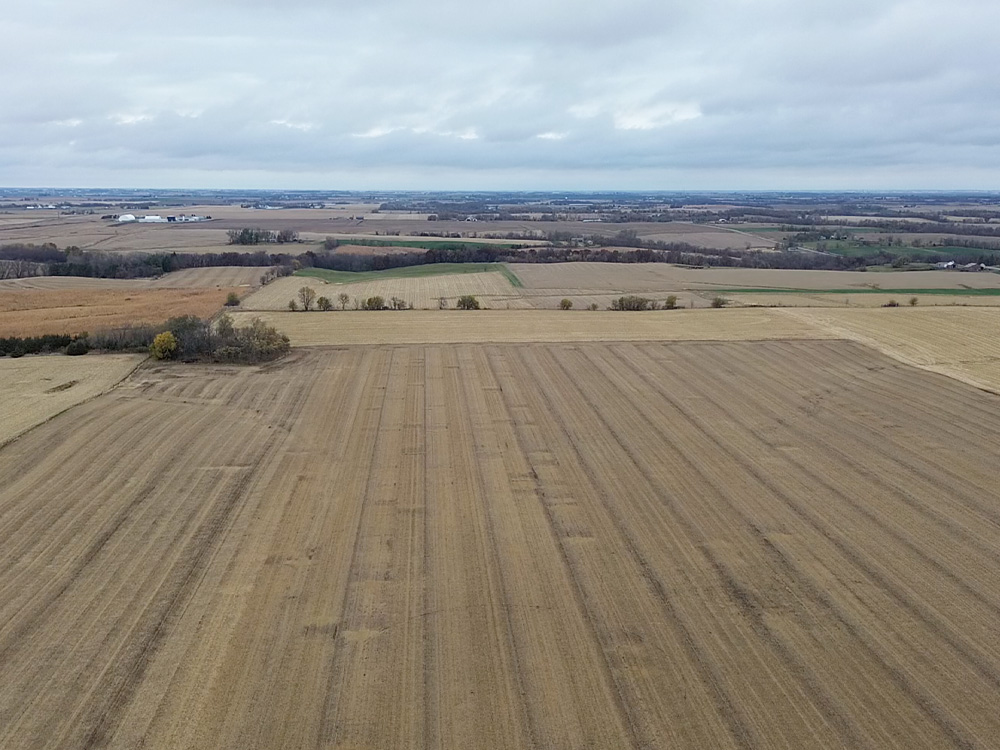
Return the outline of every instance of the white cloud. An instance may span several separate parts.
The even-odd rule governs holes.
[[[191,184],[220,179],[252,186],[312,184],[351,188],[378,177],[384,186],[623,187],[812,187],[880,184],[888,187],[995,186],[1000,160],[995,134],[1000,126],[1000,47],[992,40],[1000,5],[986,0],[955,0],[947,6],[928,0],[766,0],[705,0],[697,4],[675,0],[517,0],[474,7],[458,0],[429,0],[421,5],[401,0],[289,0],[279,5],[259,0],[164,0],[156,23],[150,23],[123,0],[96,0],[87,4],[50,0],[45,14],[22,2],[0,17],[0,67],[9,72],[0,81],[0,184]]]

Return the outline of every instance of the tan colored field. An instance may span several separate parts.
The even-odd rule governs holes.
[[[212,288],[255,287],[259,286],[261,276],[267,269],[259,267],[221,266],[219,267],[193,268],[176,271],[166,274],[150,281],[149,286],[153,288]]]
[[[563,299],[569,299],[573,304],[572,310],[587,310],[591,304],[596,304],[599,310],[608,310],[613,301],[621,297],[622,293],[604,293],[597,291],[575,290],[565,290],[561,293],[552,295],[534,290],[523,290],[518,290],[534,309],[560,309],[560,304]],[[694,292],[678,292],[649,293],[645,294],[659,305],[663,304],[667,296],[672,295],[677,297],[676,306],[684,308],[710,308],[711,295],[705,295]]]
[[[233,748],[691,748],[941,750],[1000,746],[1000,524],[995,473],[1000,427],[1000,399],[841,340],[728,343],[368,346],[296,352],[283,363],[259,369],[175,365],[142,369],[123,387],[64,413],[0,450],[0,745],[4,748]]]
[[[739,341],[842,338],[862,342],[900,361],[952,377],[1000,393],[1000,325],[1000,311],[994,307],[919,307],[844,309],[759,308],[689,309],[640,313],[539,310],[434,311],[317,313],[239,312],[234,315],[237,326],[259,316],[290,336],[293,346],[337,346],[368,343],[391,344],[498,342],[510,343],[604,341]]]
[[[296,276],[280,278],[255,292],[242,301],[241,308],[248,310],[287,310],[289,300],[297,299],[297,290],[304,286],[315,288],[318,296],[328,296],[338,308],[338,295],[345,293],[353,300],[362,300],[374,296],[381,296],[388,302],[394,295],[417,309],[439,309],[439,298],[445,298],[449,307],[454,307],[458,296],[470,294],[476,296],[483,305],[490,308],[508,309],[523,309],[531,306],[499,271],[409,278],[387,278],[374,281],[342,284],[328,283],[317,278]]]
[[[173,316],[189,314],[207,318],[221,309],[230,291],[242,292],[246,289],[151,289],[25,289],[10,291],[0,290],[0,336],[30,336],[51,333],[55,334],[89,332],[131,323],[160,323]]]
[[[237,312],[232,316],[238,326],[257,316],[288,335],[293,346],[337,346],[353,344],[394,344],[490,342],[517,343],[591,341],[678,341],[705,340],[730,341],[835,337],[819,326],[784,315],[782,311],[766,308],[715,310],[681,310],[637,313],[542,310],[421,311],[383,312],[349,311],[345,312]]]
[[[935,372],[942,373],[1000,394],[1000,310],[993,308],[948,308],[930,309],[918,307],[862,310],[805,310],[801,309],[774,311],[814,326],[826,334],[867,344],[903,362]]]
[[[129,374],[144,359],[144,355],[98,355],[78,356],[49,355],[15,358],[0,358],[0,448],[18,435],[76,404],[105,392]]]
[[[193,289],[217,287],[258,287],[260,278],[266,269],[259,267],[224,266],[186,269],[165,274],[153,279],[103,279],[80,277],[45,276],[0,280],[0,293],[18,289],[38,289],[55,290],[78,289],[137,289],[160,288],[186,288]]]
[[[743,288],[834,289],[865,288],[875,284],[887,289],[952,288],[1000,288],[1000,274],[935,271],[858,272],[724,268],[710,268],[696,269],[657,263],[637,264],[587,263],[557,264],[509,264],[511,268],[525,286],[524,294],[544,290],[546,295],[569,294],[575,289],[592,292],[648,292],[661,293],[684,290],[711,290],[717,288]]]
[[[936,294],[876,293],[832,294],[827,293],[801,294],[782,293],[772,294],[765,293],[733,294],[725,293],[724,297],[733,304],[745,306],[842,308],[847,307],[880,307],[894,300],[900,305],[908,306],[911,297],[916,296],[918,306],[1000,306],[1000,296]],[[703,292],[699,297],[706,302],[714,296],[711,292]]]

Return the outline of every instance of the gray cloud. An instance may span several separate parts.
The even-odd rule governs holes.
[[[153,14],[118,0],[100,0],[86,4],[52,0],[12,7],[0,21],[6,43],[0,51],[0,183],[11,185],[105,185],[275,187],[660,188],[996,188],[1000,164],[999,50],[991,38],[1000,7],[984,0],[954,2],[833,0],[706,0],[700,4],[659,0],[510,0],[476,7],[456,0],[346,2],[227,0],[166,0]]]

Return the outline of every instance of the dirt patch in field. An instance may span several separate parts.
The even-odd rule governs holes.
[[[850,341],[378,346],[297,352],[275,368],[151,366],[108,395],[76,407],[0,450],[0,707],[0,746],[8,750],[43,747],[250,750],[279,748],[654,748],[744,750],[881,748],[955,750],[1000,744],[1000,651],[996,632],[1000,598],[995,464],[1000,400],[950,379],[908,367]]]
[[[160,323],[171,317],[187,314],[208,318],[222,307],[230,290],[240,294],[246,289],[133,289],[123,290],[101,289],[41,290],[37,289],[0,291],[0,336],[30,336],[52,333],[56,334],[89,332],[130,323]]]
[[[70,357],[63,355],[35,355],[18,358],[0,358],[0,446],[17,435],[70,407],[109,389],[135,368],[145,357],[141,355],[91,355]]]

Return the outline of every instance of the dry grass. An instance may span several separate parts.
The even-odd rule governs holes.
[[[944,306],[1000,306],[1000,296],[945,294],[912,294],[904,293],[876,293],[832,294],[826,293],[804,294],[776,293],[724,294],[723,296],[733,304],[745,306],[836,308],[853,307],[876,308],[893,301],[902,306],[909,306],[909,299],[915,295],[918,299],[918,305],[923,307]],[[711,292],[701,292],[700,298],[707,301],[713,296]]]
[[[160,323],[173,316],[188,314],[204,317],[210,317],[222,307],[230,290],[239,293],[244,289],[207,289],[84,289],[0,291],[0,336],[30,336],[48,333],[78,333],[119,326],[130,323]]]
[[[79,403],[108,390],[128,374],[144,359],[144,355],[94,355],[82,356],[47,355],[16,358],[0,358],[0,446],[34,426]]]
[[[558,264],[510,264],[511,268],[522,281],[528,294],[532,290],[544,291],[548,295],[568,293],[575,289],[591,292],[651,292],[664,293],[682,290],[710,290],[720,288],[846,289],[855,288],[870,288],[874,283],[885,289],[974,288],[1000,288],[1000,275],[991,273],[967,273],[940,271],[921,271],[869,272],[715,268],[694,269],[664,264],[588,263]]]
[[[61,415],[0,450],[0,708],[0,746],[8,750],[42,747],[249,750],[279,748],[584,748],[951,750],[1000,747],[999,561],[995,466],[1000,400],[949,379],[907,367],[851,341],[379,346],[293,353],[287,362],[262,368],[175,367],[143,369],[125,386]]]
[[[781,338],[830,337],[815,326],[789,317],[774,309],[723,309],[719,310],[681,310],[639,313],[537,310],[436,311],[295,313],[285,312],[244,312],[235,314],[236,325],[259,316],[291,337],[293,346],[483,342],[536,342],[646,340],[761,340]]]
[[[810,310],[800,309],[780,311],[790,318],[804,322],[829,335],[865,343],[903,362],[959,379],[974,385],[1000,393],[1000,310],[993,308],[944,308],[932,309],[918,307],[859,310]]]
[[[294,276],[281,278],[258,290],[243,301],[241,307],[247,310],[287,310],[289,300],[297,299],[297,290],[304,286],[315,288],[318,296],[328,296],[338,308],[338,296],[343,293],[348,295],[352,301],[363,300],[373,296],[382,296],[387,303],[394,295],[417,309],[439,309],[439,298],[445,298],[449,307],[453,307],[458,296],[471,294],[477,297],[484,306],[492,308],[524,309],[530,306],[504,276],[497,272],[486,272],[406,278],[387,278],[374,281],[342,284],[328,283],[318,278]]]
[[[197,289],[217,287],[258,287],[260,278],[266,269],[259,267],[231,267],[225,266],[187,269],[169,273],[152,279],[105,279],[65,276],[42,276],[14,279],[0,280],[0,293],[20,289],[62,290],[73,289],[120,289],[179,288]]]

